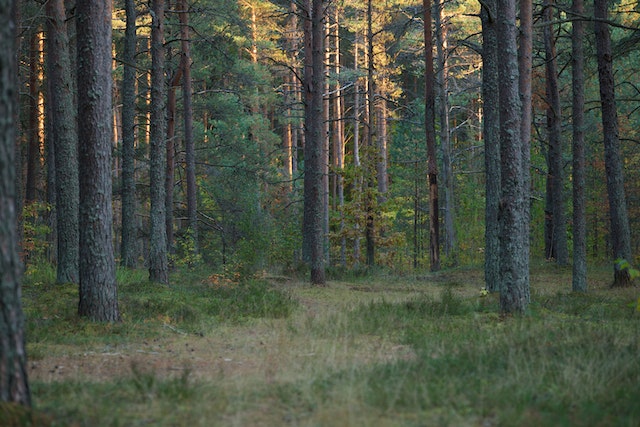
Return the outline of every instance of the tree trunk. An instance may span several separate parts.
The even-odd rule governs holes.
[[[198,232],[197,209],[196,163],[195,156],[195,145],[193,135],[192,92],[191,65],[188,1],[184,0],[179,1],[179,11],[182,56],[181,63],[183,78],[183,104],[185,151],[186,151],[185,161],[186,165],[187,197],[187,213],[189,225],[189,231],[193,244],[193,252],[198,253]]]
[[[175,174],[175,167],[176,163],[175,156],[175,124],[177,104],[176,93],[176,87],[179,86],[182,75],[182,68],[178,67],[169,84],[167,99],[167,128],[166,151],[166,163],[167,165],[165,179],[165,210],[166,214],[165,221],[165,225],[167,237],[167,246],[170,254],[174,249],[174,223],[173,214],[174,198]]]
[[[432,20],[431,0],[423,0],[424,14],[425,67],[425,127],[428,163],[429,204],[430,226],[430,267],[431,271],[438,271],[440,267],[439,220],[439,205],[437,171],[436,143],[435,138],[435,98],[434,83],[435,77],[433,65],[433,55]]]
[[[112,190],[111,171],[112,133],[112,53],[111,2],[97,2],[86,0],[79,0],[76,4],[78,84],[78,123],[80,178],[80,208],[79,215],[80,237],[79,279],[80,285],[79,315],[98,321],[120,321],[118,306],[115,266],[112,237]]]
[[[166,132],[166,114],[165,105],[166,99],[165,62],[163,42],[164,14],[164,0],[152,0],[151,54],[152,58],[151,83],[151,118],[150,141],[150,233],[149,272],[150,280],[168,285],[168,267],[165,200],[166,148],[165,142]]]
[[[499,89],[501,157],[501,181],[502,195],[499,214],[500,222],[500,307],[502,314],[525,312],[530,299],[528,276],[529,259],[527,250],[528,244],[528,221],[526,205],[528,201],[525,196],[524,167],[521,138],[521,123],[522,117],[518,83],[519,77],[517,47],[516,4],[515,0],[497,0],[498,32],[498,53]]]
[[[28,127],[27,168],[26,181],[25,203],[28,204],[37,200],[37,192],[38,182],[40,178],[40,156],[39,110],[40,90],[39,86],[40,76],[40,46],[41,34],[39,29],[35,28],[30,38],[29,57],[29,94]]]
[[[583,40],[585,35],[584,24],[583,20],[574,20],[572,24],[572,81],[573,103],[572,112],[573,140],[572,144],[573,162],[573,256],[572,290],[576,292],[587,292],[586,234],[586,207],[585,184],[586,179],[584,129],[584,55]],[[577,16],[582,16],[584,12],[584,0],[573,0],[572,11]]]
[[[71,69],[70,53],[64,0],[51,0],[46,3],[48,56],[47,56],[49,87],[50,120],[55,157],[56,179],[56,212],[60,221],[57,221],[57,283],[78,283],[79,241],[78,211],[79,203],[78,158],[78,142],[77,125]]]
[[[17,76],[18,72],[15,46],[16,32],[15,0],[0,0],[0,70],[4,71],[0,75],[0,129],[0,219],[0,294],[0,368],[0,401],[16,403],[27,406],[32,405],[27,376],[24,328],[24,317],[21,306],[21,265],[18,253],[16,218],[16,159],[15,155],[16,123],[13,119],[17,117]]]
[[[323,213],[323,147],[324,139],[322,134],[323,126],[323,98],[322,90],[324,86],[323,63],[324,32],[323,25],[324,18],[323,14],[324,0],[308,0],[306,4],[305,28],[305,70],[304,74],[305,100],[305,133],[306,137],[304,151],[305,162],[304,185],[304,199],[303,238],[311,268],[311,283],[321,285],[325,283],[325,265],[323,245],[323,226],[324,222]]]
[[[334,116],[335,120],[334,125],[336,176],[337,198],[338,209],[340,214],[340,219],[339,232],[341,236],[340,249],[340,262],[341,266],[346,267],[346,245],[344,207],[345,202],[344,191],[344,159],[345,153],[344,136],[345,132],[343,94],[341,86],[340,78],[337,78],[334,89]],[[339,30],[340,16],[340,9],[336,6],[334,9],[334,27],[333,36],[335,45],[334,58],[334,71],[336,76],[340,76],[341,70],[341,47]]]
[[[444,3],[439,0],[435,0],[435,18],[437,57],[438,70],[436,76],[438,87],[438,113],[440,125],[440,138],[442,157],[444,188],[444,208],[445,254],[451,258],[452,264],[455,264],[455,250],[456,240],[454,220],[455,216],[455,205],[452,148],[450,136],[449,101],[448,52],[447,25],[443,20]]]
[[[519,81],[518,85],[520,94],[521,110],[520,132],[522,160],[522,186],[524,201],[524,216],[523,231],[529,237],[530,221],[530,192],[531,184],[530,171],[532,112],[532,71],[533,25],[533,7],[532,0],[519,0],[520,22],[518,60]],[[530,242],[528,238],[523,243],[523,257],[527,259],[527,265],[530,254]],[[529,286],[529,269],[527,268],[522,272],[525,276],[522,281]]]
[[[630,286],[632,282],[628,269],[622,267],[618,260],[632,261],[629,224],[624,186],[623,167],[620,151],[620,147],[618,123],[615,94],[615,87],[612,63],[612,53],[609,27],[606,22],[608,18],[608,0],[594,0],[595,21],[594,26],[596,38],[596,45],[600,91],[605,158],[605,165],[611,227],[611,238],[615,262],[613,286]]]
[[[125,0],[126,23],[123,60],[124,64],[124,71],[122,85],[122,177],[121,192],[122,204],[121,211],[122,217],[121,262],[122,266],[133,269],[136,265],[136,258],[137,226],[135,214],[135,170],[136,102],[136,95],[135,90],[136,80],[136,12],[134,0]]]
[[[482,81],[483,115],[484,119],[483,128],[485,152],[485,189],[486,193],[485,218],[485,279],[486,289],[491,292],[499,291],[499,232],[500,228],[498,216],[501,193],[500,179],[500,127],[499,104],[498,51],[497,29],[496,0],[487,0],[481,9],[483,41],[483,68]]]
[[[362,192],[362,172],[360,150],[361,141],[360,136],[360,120],[361,98],[360,90],[361,86],[357,78],[354,85],[353,126],[353,158],[355,173],[352,189],[356,198],[360,199]],[[361,256],[360,241],[360,226],[359,219],[356,217],[354,227],[353,257],[355,266],[359,264]],[[359,70],[359,35],[357,30],[354,39],[354,71]]]
[[[561,110],[555,42],[552,23],[553,19],[553,0],[546,0],[544,13],[545,19],[544,35],[545,45],[547,112],[547,129],[549,145],[549,169],[548,178],[551,182],[551,217],[552,223],[551,232],[552,252],[557,264],[563,266],[567,265],[569,261],[567,242],[567,237],[564,190],[564,175],[563,170],[564,164],[562,138],[562,125]]]
[[[376,199],[374,195],[377,177],[375,172],[377,153],[375,141],[375,83],[374,77],[375,63],[373,44],[373,15],[372,0],[368,0],[367,5],[367,31],[366,35],[367,39],[366,57],[367,70],[365,107],[366,111],[366,147],[364,159],[364,183],[365,187],[364,194],[365,231],[366,263],[369,268],[375,264],[375,214],[376,206],[374,206]]]

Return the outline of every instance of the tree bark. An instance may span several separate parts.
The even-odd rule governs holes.
[[[573,249],[572,288],[574,292],[587,292],[586,231],[586,207],[585,184],[586,179],[584,129],[584,53],[583,40],[585,35],[584,24],[583,20],[574,20],[572,24],[572,114],[573,118],[572,122],[573,130],[572,152],[573,156],[572,164],[573,168]],[[572,11],[576,16],[582,16],[584,12],[584,0],[573,0]]]
[[[518,63],[519,79],[518,83],[521,103],[521,113],[520,130],[522,161],[522,185],[524,201],[524,212],[525,216],[523,233],[529,235],[531,215],[530,210],[530,193],[531,183],[530,172],[532,113],[532,71],[533,65],[532,60],[533,38],[533,7],[532,0],[519,0],[520,25],[519,38]],[[530,255],[530,243],[528,237],[523,243],[523,252],[522,256],[528,260]],[[520,273],[525,275],[522,282],[529,284],[529,272],[528,268]]]
[[[121,252],[121,263],[123,267],[132,268],[136,267],[136,258],[137,226],[135,214],[135,202],[136,198],[135,185],[135,150],[136,124],[135,120],[136,114],[136,95],[135,90],[136,80],[136,12],[134,0],[125,0],[126,26],[125,31],[123,60],[124,64],[124,71],[122,85],[122,187],[121,193],[122,205],[121,209],[122,221]]]
[[[452,149],[450,134],[449,102],[448,54],[447,23],[443,21],[444,3],[439,0],[435,0],[434,4],[435,8],[434,22],[436,30],[436,48],[438,69],[436,75],[439,102],[438,107],[438,113],[440,125],[440,139],[442,158],[442,170],[444,189],[444,247],[445,253],[450,259],[452,264],[455,264],[455,255],[456,237],[454,221],[455,215],[455,204]]]
[[[323,245],[323,226],[324,222],[323,213],[323,147],[324,139],[322,134],[323,126],[323,98],[322,90],[324,86],[323,64],[324,32],[323,26],[324,18],[323,12],[324,6],[324,0],[308,0],[306,4],[304,29],[305,37],[305,69],[304,76],[305,98],[305,133],[306,137],[304,151],[305,162],[304,183],[304,201],[303,236],[311,268],[311,284],[321,285],[325,283],[325,265]]]
[[[554,4],[553,0],[546,0],[544,12],[545,25],[544,29],[546,77],[547,115],[547,129],[549,146],[548,155],[549,172],[546,178],[550,181],[551,209],[551,225],[550,229],[551,253],[547,254],[548,258],[553,257],[558,265],[565,266],[569,261],[567,242],[567,237],[564,190],[564,166],[562,136],[562,125],[560,96],[558,82],[558,70],[554,35],[553,30],[553,10]]]
[[[528,276],[529,261],[528,256],[528,219],[526,206],[524,168],[521,138],[522,105],[519,96],[519,78],[517,46],[516,0],[497,0],[498,57],[499,85],[501,159],[501,180],[502,196],[499,208],[500,228],[500,310],[504,314],[525,312],[530,299]]]
[[[16,218],[16,144],[16,115],[18,108],[16,92],[18,87],[17,75],[18,71],[15,46],[16,30],[15,0],[0,0],[0,77],[0,219],[0,294],[0,369],[0,401],[16,403],[27,406],[32,405],[27,375],[24,329],[24,317],[21,305],[21,273],[22,269],[18,253]]]
[[[433,65],[433,49],[431,0],[423,0],[424,14],[425,68],[425,128],[428,163],[429,206],[430,224],[430,267],[431,271],[438,271],[440,267],[439,219],[439,205],[437,171],[436,143],[435,138],[435,100],[434,81],[435,77]]]
[[[191,74],[191,63],[188,4],[187,0],[180,0],[179,5],[180,13],[179,11],[181,45],[182,55],[181,62],[183,85],[183,104],[185,151],[186,174],[187,188],[187,212],[190,237],[193,243],[193,252],[198,253],[198,235],[197,202],[196,167],[195,150],[195,145],[193,135],[192,83]]]
[[[29,89],[28,130],[27,163],[25,203],[28,204],[37,200],[37,190],[41,172],[40,157],[39,110],[40,88],[39,89],[40,59],[40,43],[41,35],[39,29],[35,27],[29,41],[29,76],[28,85]]]
[[[63,0],[51,0],[46,3],[47,23],[47,67],[50,91],[49,95],[50,115],[49,120],[51,128],[55,158],[56,180],[56,212],[59,219],[57,223],[57,283],[78,283],[79,241],[78,209],[79,205],[78,158],[78,136],[73,84],[72,80],[69,42],[66,21],[66,14]]]
[[[164,37],[163,33],[164,23],[164,0],[152,0],[151,55],[152,59],[151,82],[150,174],[150,237],[149,260],[149,274],[150,280],[168,285],[168,254],[166,228],[165,184],[166,164],[166,109],[165,100],[166,90],[164,49],[163,45]]]
[[[609,27],[606,22],[608,18],[608,0],[594,0],[594,8],[595,18],[594,27],[596,39],[596,46],[602,115],[607,190],[609,201],[609,205],[611,229],[611,237],[614,259],[614,279],[613,286],[630,286],[632,282],[628,269],[622,267],[618,260],[625,260],[632,263],[632,257],[629,224],[624,186],[623,167],[620,151],[620,144],[612,60],[613,60]]]
[[[376,186],[377,176],[375,172],[375,168],[377,164],[376,158],[378,153],[375,141],[375,97],[376,93],[374,76],[375,62],[373,44],[373,15],[372,0],[368,0],[367,5],[367,39],[366,60],[367,64],[366,97],[366,125],[367,129],[366,138],[366,144],[364,168],[364,179],[365,187],[364,196],[366,263],[369,267],[374,266],[375,262],[375,210],[376,210],[374,193]]]
[[[165,209],[166,215],[165,220],[165,224],[167,239],[167,245],[169,253],[172,253],[174,249],[174,218],[173,211],[174,201],[175,169],[176,163],[175,156],[176,152],[175,147],[175,125],[177,104],[176,93],[176,89],[179,85],[182,77],[182,66],[178,68],[170,80],[167,97],[167,124],[166,157],[165,194]]]
[[[500,128],[499,105],[498,50],[497,29],[496,0],[488,0],[483,3],[481,11],[483,42],[483,67],[482,82],[483,114],[484,120],[483,129],[485,152],[485,189],[486,193],[485,218],[485,279],[486,289],[491,292],[499,291],[500,278],[499,261],[499,235],[500,227],[498,219],[499,203],[501,195],[500,176]]]
[[[111,22],[112,10],[110,1],[98,2],[87,0],[79,0],[76,4],[78,87],[78,123],[80,178],[80,209],[79,214],[80,236],[79,280],[80,286],[79,315],[98,321],[119,321],[117,290],[112,235],[112,197],[111,160],[113,123],[111,119],[112,103],[112,33]]]

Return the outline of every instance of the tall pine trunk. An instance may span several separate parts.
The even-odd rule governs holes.
[[[47,23],[47,43],[48,49],[47,62],[50,114],[49,120],[53,142],[56,174],[55,184],[56,194],[56,212],[59,219],[57,223],[57,283],[78,283],[79,241],[78,211],[79,205],[78,150],[78,137],[73,85],[71,71],[71,61],[64,0],[51,0],[46,3]]]
[[[562,124],[561,107],[558,80],[558,70],[554,35],[552,26],[554,5],[553,0],[546,0],[544,12],[545,25],[544,30],[546,76],[547,116],[547,130],[549,146],[548,153],[548,161],[549,169],[547,177],[549,182],[548,189],[550,193],[550,213],[551,225],[548,229],[550,233],[549,240],[551,244],[546,257],[555,259],[557,264],[563,266],[569,263],[568,255],[564,187],[564,166],[562,136]]]
[[[530,210],[530,191],[531,183],[530,170],[532,119],[532,73],[533,65],[532,61],[533,39],[533,5],[532,0],[519,0],[520,23],[518,53],[518,83],[521,105],[520,133],[522,160],[522,188],[524,200],[524,213],[523,234],[529,235],[531,215]],[[523,246],[522,256],[528,261],[530,254],[530,242],[528,238],[522,242]],[[527,268],[521,272],[525,277],[521,280],[529,286],[529,269]]]
[[[121,253],[121,264],[125,267],[132,268],[136,266],[136,258],[137,226],[135,212],[135,150],[136,124],[135,120],[136,114],[135,98],[136,60],[136,12],[134,0],[125,0],[126,23],[123,54],[124,70],[122,84],[122,176],[121,194],[122,204],[121,210],[122,220]]]
[[[442,170],[444,189],[444,216],[443,220],[444,230],[444,246],[445,254],[451,258],[455,264],[455,253],[456,237],[454,221],[455,213],[454,179],[453,172],[452,147],[450,133],[449,106],[448,48],[447,22],[443,22],[444,8],[444,3],[439,0],[434,0],[435,11],[434,20],[436,31],[436,45],[438,69],[436,75],[439,102],[438,107],[438,114],[440,126],[440,141],[442,157]]]
[[[166,146],[165,142],[166,132],[166,114],[165,105],[166,99],[165,62],[163,42],[164,14],[164,0],[152,0],[151,55],[152,59],[151,82],[150,162],[150,230],[149,269],[150,280],[164,284],[168,283],[168,253],[166,230],[165,180],[166,166]]]
[[[437,172],[436,141],[435,140],[435,100],[434,81],[435,77],[433,65],[433,49],[431,0],[423,0],[424,14],[425,67],[425,130],[428,162],[427,171],[429,190],[430,241],[430,267],[431,271],[438,271],[440,267],[439,219],[439,202]]]
[[[483,129],[485,152],[485,190],[486,194],[485,219],[485,282],[487,290],[491,292],[499,291],[499,233],[500,229],[498,217],[501,192],[500,179],[500,127],[499,104],[498,50],[497,29],[496,0],[487,0],[483,5],[481,11],[483,42],[482,94],[483,100]]]
[[[530,299],[528,276],[529,261],[528,256],[528,218],[526,205],[529,201],[525,197],[525,181],[523,169],[525,165],[522,150],[521,134],[522,106],[519,95],[519,80],[516,15],[516,0],[497,0],[498,32],[498,58],[499,86],[501,161],[501,181],[502,195],[499,208],[500,230],[500,308],[502,313],[523,313],[526,309]]]
[[[179,12],[181,43],[181,61],[183,84],[183,104],[185,151],[186,174],[187,188],[187,212],[190,236],[192,240],[194,253],[198,253],[198,235],[197,202],[196,167],[195,150],[195,144],[193,134],[192,84],[191,73],[191,64],[189,19],[188,2],[185,0],[180,0],[179,5]]]
[[[112,234],[112,183],[111,179],[112,141],[112,35],[111,22],[112,10],[110,1],[100,2],[80,0],[76,3],[78,85],[78,123],[80,178],[80,209],[79,214],[80,238],[79,281],[80,287],[79,315],[98,321],[120,321],[118,302]]]
[[[324,32],[323,24],[324,20],[324,0],[308,0],[306,4],[304,29],[305,37],[305,64],[304,77],[305,99],[305,139],[304,156],[305,160],[304,183],[303,248],[303,253],[306,252],[311,269],[311,283],[321,285],[325,283],[325,266],[323,242],[323,226],[324,222],[323,195],[324,188],[323,179],[323,149],[324,139],[322,134],[323,126],[323,97],[322,90],[324,86],[323,64]]]
[[[595,21],[594,26],[596,38],[596,46],[602,117],[604,144],[606,179],[609,202],[609,209],[611,228],[611,239],[613,247],[614,262],[614,279],[613,286],[631,286],[631,280],[629,272],[619,260],[632,261],[629,223],[625,196],[622,159],[620,152],[620,145],[612,59],[613,59],[609,27],[607,22],[608,16],[608,0],[594,0]]]
[[[0,77],[0,235],[0,330],[0,402],[14,402],[28,407],[31,403],[31,398],[27,376],[24,328],[24,316],[21,305],[21,265],[18,253],[16,218],[16,150],[17,102],[18,82],[17,75],[18,71],[15,44],[16,35],[15,4],[14,0],[0,0]]]
[[[586,232],[586,204],[585,187],[586,175],[585,168],[584,99],[584,55],[583,40],[585,32],[583,20],[575,20],[572,24],[572,93],[573,139],[572,143],[573,163],[573,255],[572,290],[578,292],[587,292]],[[578,16],[582,16],[584,12],[584,0],[573,0],[572,11]]]

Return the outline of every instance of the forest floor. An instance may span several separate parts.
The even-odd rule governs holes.
[[[29,373],[36,412],[43,415],[43,425],[112,426],[254,426],[537,425],[638,425],[640,417],[640,315],[636,307],[638,289],[608,290],[606,273],[597,272],[591,276],[589,294],[576,296],[570,293],[570,273],[547,264],[532,275],[533,311],[523,318],[503,319],[498,314],[497,295],[481,296],[482,272],[478,269],[459,269],[443,273],[400,277],[382,275],[330,281],[326,287],[311,287],[300,281],[280,277],[261,280],[247,292],[237,292],[238,285],[212,276],[187,287],[167,288],[133,282],[121,287],[122,324],[102,325],[77,319],[73,311],[77,291],[72,287],[57,288],[35,280],[25,285],[25,310],[27,314]],[[228,305],[210,306],[218,294],[227,299]]]

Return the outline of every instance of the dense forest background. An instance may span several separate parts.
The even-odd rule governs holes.
[[[299,420],[346,420],[363,413],[365,422],[436,419],[432,424],[607,424],[638,420],[638,311],[637,292],[640,207],[638,129],[640,91],[637,82],[640,7],[636,2],[496,0],[467,1],[189,0],[0,0],[0,424],[32,425],[30,388],[27,373],[45,410],[42,425],[72,424],[101,425],[141,419],[139,402],[163,401],[167,408],[141,421],[208,426],[219,415],[236,424],[268,414],[276,425]],[[104,409],[95,411],[95,395],[108,395]]]
[[[152,11],[148,2],[113,2],[113,131],[112,154],[114,248],[117,261],[129,266],[149,266],[150,226],[154,212],[150,190],[159,179],[151,178],[154,120],[166,120],[161,143],[167,219],[166,226],[169,267],[204,264],[232,273],[297,270],[302,266],[304,145],[304,6],[295,1],[242,0],[237,2],[202,0],[165,2],[162,45],[164,87],[159,99],[152,96]],[[325,259],[330,269],[355,269],[368,265],[386,266],[398,271],[429,268],[429,188],[424,124],[425,100],[424,10],[422,2],[401,0],[359,2],[341,1],[326,2],[323,103],[324,145],[323,202],[326,212],[323,228]],[[485,247],[485,184],[480,3],[473,1],[435,1],[432,11],[439,208],[441,267],[483,263]],[[22,1],[20,15],[21,132],[20,137],[21,194],[24,200],[22,246],[27,265],[43,260],[58,262],[56,221],[66,221],[56,214],[56,177],[75,164],[55,161],[55,118],[73,124],[73,106],[67,118],[53,115],[52,88],[57,55],[51,43],[51,8],[37,1]],[[570,249],[572,240],[571,201],[572,166],[571,35],[573,16],[569,4],[534,4],[531,159],[531,255],[540,258],[556,258],[549,245],[552,204],[550,170],[554,154],[550,148],[548,72],[545,42],[550,36],[554,45],[559,100],[560,162],[563,178],[561,207],[567,217],[566,238]],[[614,2],[609,10],[620,135],[633,254],[640,252],[639,142],[634,134],[640,122],[638,76],[638,5],[634,2]],[[596,51],[591,4],[585,10],[585,111],[587,255],[593,262],[612,261]],[[74,3],[66,1],[60,17],[67,35],[70,63],[64,71],[76,74]],[[127,51],[127,3],[135,15],[134,49]],[[126,82],[133,76],[133,94]],[[166,107],[154,116],[153,107]]]

